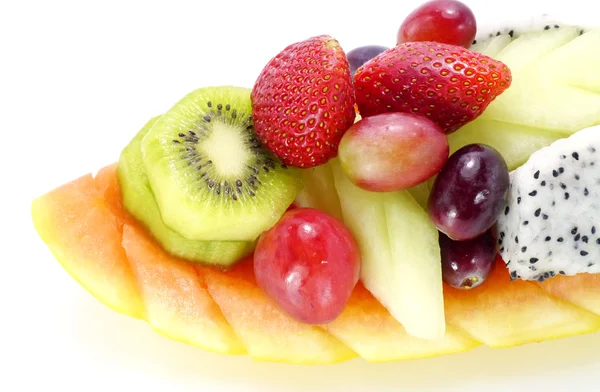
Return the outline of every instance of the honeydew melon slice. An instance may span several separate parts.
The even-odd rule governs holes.
[[[368,192],[357,187],[345,176],[336,158],[332,163],[335,184],[340,200],[344,221],[354,235],[359,245],[362,259],[361,274],[361,281],[374,296],[404,327],[410,335],[424,339],[434,340],[443,338],[445,334],[445,322],[438,232],[429,219],[426,213],[407,191],[384,193]]]
[[[551,53],[570,41],[579,36],[580,29],[573,27],[567,27],[555,28],[553,27],[547,30],[528,32],[517,37],[500,51],[496,54],[487,54],[501,61],[509,67],[512,73],[519,72],[536,60],[549,53]]]

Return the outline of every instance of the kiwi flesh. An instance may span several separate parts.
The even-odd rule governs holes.
[[[185,259],[191,262],[228,267],[252,252],[255,246],[255,242],[230,241],[199,241],[186,239],[171,229],[163,223],[159,209],[149,184],[144,168],[141,149],[141,142],[143,138],[161,117],[157,116],[148,121],[123,150],[120,156],[117,168],[117,174],[120,184],[124,208],[146,228],[150,233],[162,246],[171,255]]]
[[[173,230],[189,240],[210,241],[255,241],[261,233],[274,225],[292,203],[302,188],[302,179],[297,169],[285,166],[274,154],[258,141],[253,125],[250,89],[232,86],[200,88],[188,94],[157,120],[153,127],[142,139],[141,146],[144,168],[164,223]]]

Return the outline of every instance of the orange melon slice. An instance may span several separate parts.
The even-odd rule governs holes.
[[[565,301],[567,301],[596,314],[600,315],[600,274],[580,274],[573,276],[557,276],[540,283],[536,282],[537,285],[550,294]]]
[[[104,196],[96,187],[92,175],[88,174],[63,185],[34,200],[32,204],[32,215],[35,228],[56,258],[68,273],[102,303],[118,312],[137,318],[144,317],[144,310],[125,251],[122,247],[119,221],[107,206]]]
[[[149,233],[138,224],[136,220],[123,209],[117,171],[117,164],[113,164],[100,169],[95,178],[95,185],[104,196],[107,204],[115,216],[122,231],[122,245],[126,252],[138,288],[146,309],[146,319],[153,329],[169,338],[215,352],[232,354],[242,354],[246,351],[223,316],[220,310],[208,292],[193,266],[166,253],[153,239]]]
[[[89,173],[36,199],[32,205],[32,217],[37,231],[61,264],[80,284],[105,305],[129,316],[146,319],[154,329],[172,339],[221,353],[232,354],[246,353],[258,360],[315,364],[340,362],[358,356],[370,361],[386,361],[436,356],[468,350],[482,343],[494,347],[506,347],[591,332],[600,329],[600,275],[583,274],[573,277],[557,277],[542,283],[518,281],[510,282],[501,261],[487,282],[475,290],[461,291],[445,287],[445,306],[448,329],[444,339],[434,342],[408,336],[404,329],[362,285],[358,285],[346,309],[338,319],[328,325],[312,326],[298,323],[280,311],[256,285],[250,259],[227,272],[191,264],[166,254],[147,232],[123,210],[115,163],[100,170],[94,179]]]
[[[355,289],[351,298],[345,309],[339,317],[331,323],[323,326],[323,328],[349,346],[363,358],[373,362],[377,362],[424,358],[467,351],[481,344],[452,325],[447,325],[445,337],[440,340],[432,341],[417,338],[409,335],[404,328],[375,298],[363,285],[359,284]]]
[[[472,290],[460,290],[445,286],[444,291],[447,320],[465,331],[478,340],[491,347],[508,347],[592,332],[600,329],[600,317],[574,305],[551,296],[533,283],[521,280],[511,281],[503,261],[498,260],[493,272],[482,285]]]
[[[165,252],[140,228],[125,224],[123,230],[123,245],[129,258],[138,287],[146,308],[146,319],[153,329],[169,338],[215,352],[233,354],[241,354],[246,352],[222,314],[218,306],[207,292],[193,266],[186,262],[173,258]]]
[[[117,219],[117,225],[121,231],[124,224],[136,225],[137,223],[133,217],[125,211],[122,201],[121,193],[117,173],[117,162],[100,169],[94,178],[95,186],[104,198],[106,204]]]
[[[294,363],[317,364],[341,362],[358,356],[354,352],[334,337],[318,327],[304,324],[296,321],[281,311],[263,292],[256,284],[252,267],[252,260],[248,259],[226,273],[206,267],[196,267],[204,278],[210,293],[219,305],[225,316],[253,358],[259,360]]]

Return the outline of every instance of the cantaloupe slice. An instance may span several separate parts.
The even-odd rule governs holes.
[[[117,219],[117,225],[121,231],[124,224],[129,224],[134,225],[138,223],[132,216],[125,211],[122,201],[117,173],[117,162],[102,168],[98,171],[94,178],[95,186],[104,198],[106,204]]]
[[[102,168],[95,177],[96,186],[106,199],[106,203],[117,218],[120,227],[124,226],[122,243],[133,271],[136,283],[146,308],[146,319],[156,331],[172,339],[220,353],[235,354],[242,354],[246,351],[223,316],[220,310],[208,292],[193,266],[166,253],[143,227],[129,214],[123,208],[117,172],[117,163]]]
[[[177,259],[167,254],[141,228],[125,224],[123,230],[123,244],[132,267],[134,276],[146,309],[146,318],[153,329],[169,338],[215,352],[231,354],[241,354],[247,352],[223,316],[219,308],[205,288],[192,264]]]
[[[104,196],[96,187],[92,175],[88,174],[63,185],[34,200],[32,204],[32,216],[35,228],[56,258],[68,273],[102,303],[118,312],[137,318],[144,317],[144,308],[136,287],[132,272],[125,252],[121,245],[120,223],[105,202]]]
[[[227,272],[205,267],[198,267],[167,255],[149,235],[122,209],[114,164],[101,169],[96,177],[87,174],[36,199],[31,208],[36,229],[66,270],[85,288],[107,306],[133,317],[144,317],[159,332],[170,338],[211,350],[229,354],[248,353],[256,359],[292,363],[335,363],[359,356],[371,361],[386,361],[435,356],[469,350],[481,342],[494,347],[506,347],[595,331],[600,328],[600,317],[592,313],[600,313],[600,276],[583,274],[573,277],[558,277],[539,283],[509,281],[507,272],[500,261],[489,281],[471,292],[445,288],[446,335],[441,340],[431,341],[410,337],[404,329],[360,283],[342,315],[329,325],[311,326],[296,322],[281,312],[255,284],[251,262],[247,261]]]
[[[356,288],[345,309],[339,317],[331,323],[321,326],[326,330],[343,342],[368,361],[377,362],[424,358],[467,351],[481,344],[451,325],[447,325],[445,337],[435,341],[420,339],[409,335],[404,328],[373,296],[373,295],[360,284]]]
[[[600,315],[600,274],[590,274],[584,273],[573,276],[558,276],[548,279],[543,282],[535,282],[537,285],[550,294],[556,297],[569,302],[596,314]]]
[[[569,303],[553,297],[531,282],[519,280],[511,281],[503,261],[499,260],[487,281],[474,290],[457,290],[445,285],[444,295],[448,322],[457,326],[488,346],[497,348],[514,346],[532,342],[536,342],[592,332],[600,329],[600,317]]]
[[[252,357],[258,360],[281,362],[314,364],[343,362],[358,355],[334,337],[317,326],[307,325],[296,321],[281,311],[263,292],[256,284],[252,267],[252,260],[248,259],[226,273],[206,267],[197,267],[200,275],[204,277],[208,290],[220,307],[227,320]]]

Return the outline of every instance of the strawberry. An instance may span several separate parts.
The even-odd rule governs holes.
[[[306,168],[316,166],[324,163],[337,155],[338,145],[343,134],[353,124],[355,117],[355,96],[348,62],[344,52],[336,39],[326,35],[321,35],[288,46],[266,65],[257,79],[251,93],[254,124],[259,140],[271,150],[285,165]]]
[[[357,103],[361,116],[366,117],[387,112],[410,112],[428,117],[439,125],[448,134],[454,132],[462,126],[478,117],[493,100],[511,85],[511,72],[506,65],[489,57],[458,46],[429,42],[410,42],[401,44],[382,53],[364,64],[357,71],[354,77]]]

